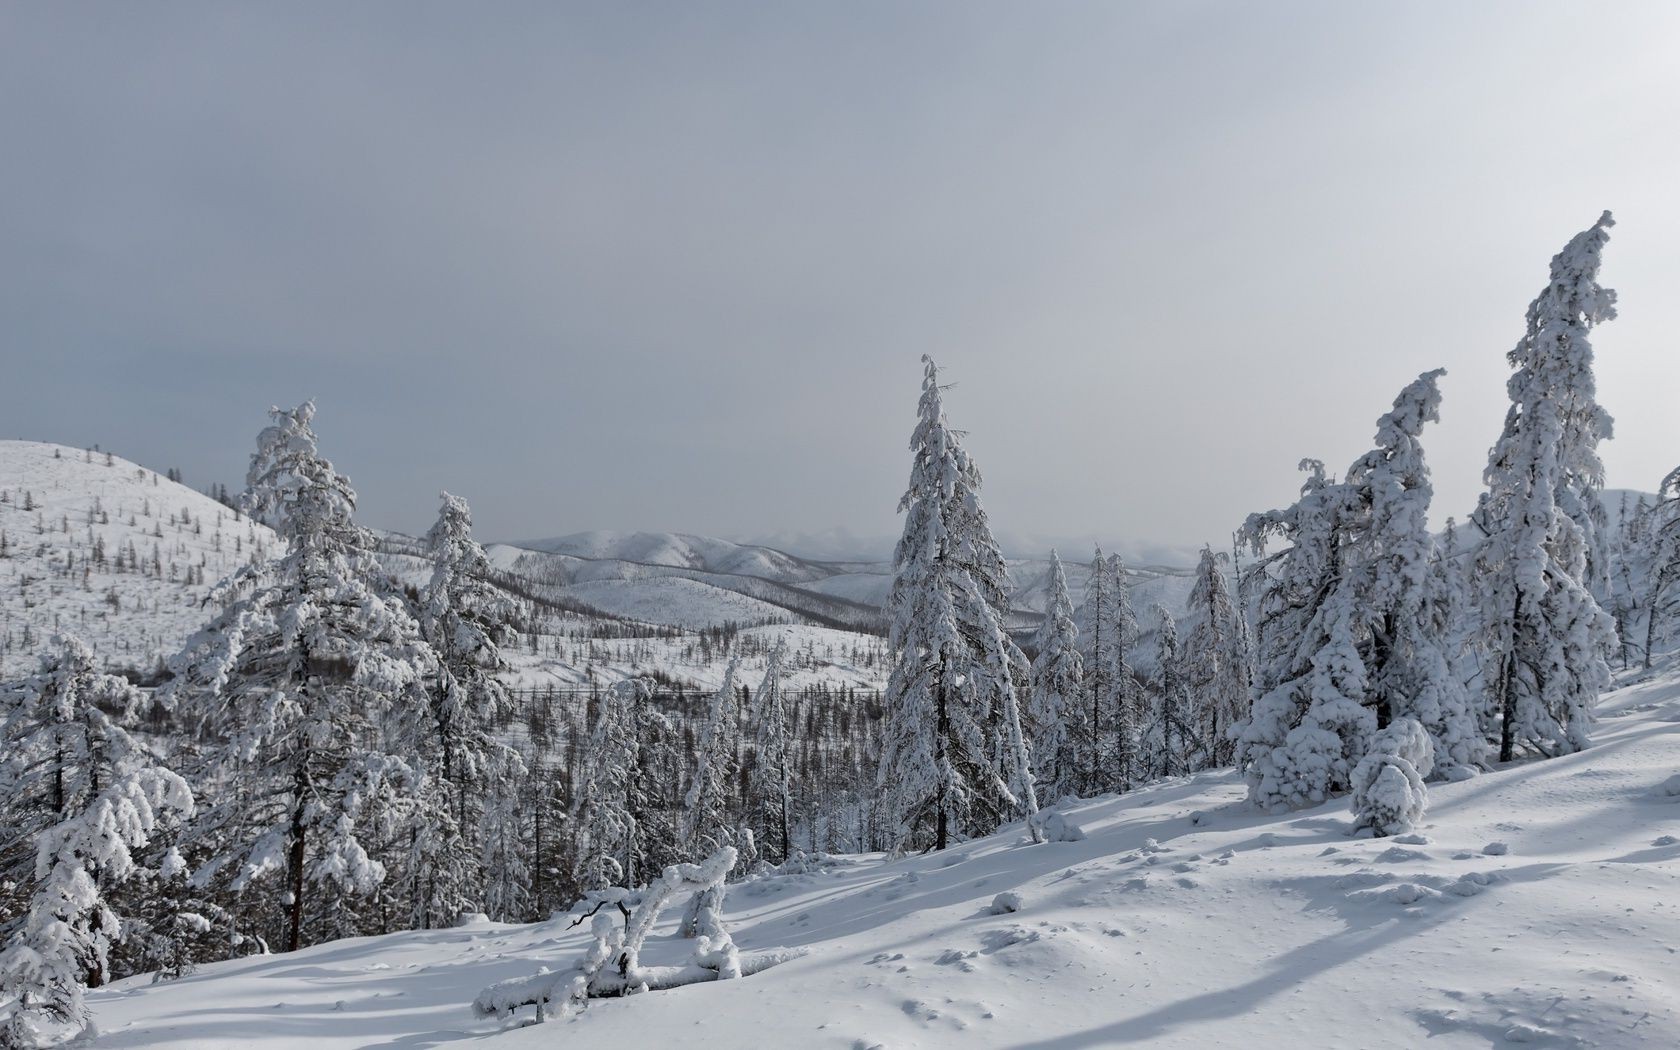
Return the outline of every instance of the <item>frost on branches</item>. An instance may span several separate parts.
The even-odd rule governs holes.
[[[358,910],[384,883],[388,865],[375,853],[410,845],[392,832],[431,787],[408,757],[416,727],[427,722],[426,681],[437,673],[439,660],[400,601],[375,590],[365,534],[351,520],[356,497],[348,481],[317,453],[310,402],[292,410],[272,409],[274,424],[261,433],[248,476],[250,510],[274,525],[286,543],[283,557],[231,580],[223,589],[226,606],[172,663],[176,676],[163,695],[198,735],[204,763],[199,775],[210,799],[191,843],[195,883],[255,896],[287,951],[310,941],[362,932],[369,926]]]
[[[791,834],[795,746],[791,727],[792,709],[784,683],[787,648],[786,639],[778,639],[767,654],[765,672],[753,701],[752,724],[755,748],[749,791],[757,812],[752,816],[765,841],[774,846],[771,855],[778,864],[792,856]]]
[[[1551,756],[1585,749],[1598,695],[1610,683],[1607,656],[1615,644],[1615,624],[1592,595],[1593,559],[1600,546],[1594,512],[1604,480],[1596,445],[1612,433],[1612,417],[1597,403],[1590,335],[1599,322],[1615,318],[1615,293],[1597,283],[1601,253],[1613,221],[1608,211],[1591,228],[1574,237],[1552,261],[1549,283],[1528,308],[1526,333],[1507,357],[1515,371],[1506,384],[1512,404],[1484,475],[1487,486],[1472,520],[1483,533],[1474,568],[1481,626],[1477,643],[1484,656],[1484,680],[1499,741],[1499,759],[1508,762],[1521,747]]]
[[[424,892],[414,893],[416,927],[450,925],[461,912],[483,910],[499,922],[524,918],[528,877],[521,849],[511,847],[519,838],[517,796],[527,772],[522,755],[499,740],[494,727],[507,721],[514,704],[498,676],[507,666],[499,644],[512,636],[511,623],[517,611],[514,602],[489,582],[491,566],[482,546],[472,537],[470,508],[464,499],[443,492],[439,516],[426,539],[435,570],[419,601],[420,632],[437,655],[435,678],[428,688],[431,722],[426,731],[415,731],[414,752],[424,764],[429,790],[418,799],[414,819],[416,848],[410,875]]]
[[[1377,719],[1365,705],[1368,684],[1357,640],[1359,619],[1352,588],[1344,586],[1345,536],[1353,511],[1348,490],[1327,477],[1321,462],[1307,459],[1301,465],[1309,474],[1298,501],[1288,508],[1249,516],[1239,535],[1261,558],[1249,571],[1258,584],[1257,661],[1254,703],[1248,720],[1240,726],[1236,760],[1247,776],[1251,800],[1269,811],[1315,804],[1347,786],[1353,767],[1363,755]],[[1265,554],[1269,542],[1282,543],[1278,552]]]
[[[1105,557],[1098,547],[1090,565],[1084,599],[1076,617],[1083,662],[1085,697],[1075,710],[1069,736],[1080,754],[1081,794],[1128,790],[1148,773],[1138,749],[1142,703],[1126,654],[1137,630],[1130,602],[1126,571],[1118,555]]]
[[[695,769],[685,796],[680,840],[691,853],[714,850],[734,839],[734,829],[731,819],[731,782],[737,770],[739,724],[736,685],[738,658],[732,656],[726,668],[722,682],[713,696],[696,746]]]
[[[1651,512],[1649,568],[1649,595],[1646,601],[1646,626],[1644,646],[1644,668],[1651,668],[1660,628],[1675,618],[1680,609],[1680,467],[1666,475],[1659,490],[1659,503]]]
[[[652,693],[651,685],[641,678],[618,681],[601,697],[587,747],[579,755],[576,796],[573,811],[576,832],[574,881],[582,890],[591,891],[622,884],[635,885],[636,860],[644,833],[639,815],[649,804],[640,772],[639,737],[642,729],[640,715]]]
[[[523,1006],[536,1006],[539,1022],[552,1010],[562,1018],[584,1007],[591,998],[626,996],[710,981],[738,979],[807,953],[805,949],[773,949],[742,953],[726,930],[721,911],[726,879],[738,861],[735,849],[724,845],[700,863],[671,864],[640,893],[617,887],[594,894],[595,906],[572,924],[590,920],[592,940],[582,955],[564,970],[499,982],[482,990],[473,1003],[478,1015],[507,1017]],[[661,913],[673,898],[684,893],[692,894],[690,909],[696,911],[697,934],[688,963],[677,966],[652,966],[641,963],[642,951]]]
[[[1204,546],[1189,599],[1190,626],[1183,646],[1184,676],[1195,699],[1198,731],[1210,765],[1225,765],[1233,761],[1235,746],[1230,730],[1248,715],[1250,683],[1248,637],[1221,566],[1229,558]]]
[[[137,855],[166,818],[190,816],[193,798],[183,778],[153,764],[146,750],[97,706],[129,708],[139,697],[125,680],[96,671],[91,651],[77,639],[61,638],[38,674],[6,692],[0,731],[0,815],[4,826],[5,898],[4,950],[0,952],[0,1034],[8,1047],[52,1046],[79,1035],[90,1023],[83,988],[106,981],[112,948],[124,936],[124,920],[114,911],[109,895],[144,868]]]
[[[1049,573],[1048,604],[1035,641],[1036,653],[1031,670],[1031,691],[1026,717],[1038,775],[1048,797],[1055,799],[1076,791],[1080,785],[1080,732],[1069,731],[1081,723],[1079,715],[1084,709],[1083,660],[1078,647],[1078,633],[1062,564],[1056,551],[1052,549]]]
[[[930,844],[943,850],[955,836],[992,831],[1012,813],[1033,813],[1032,775],[1017,711],[1017,690],[1029,676],[1025,658],[1003,627],[1008,605],[1008,573],[980,502],[980,472],[945,419],[936,365],[926,356],[918,423],[909,443],[914,457],[909,484],[899,506],[906,522],[895,552],[895,577],[888,601],[889,647],[896,660],[885,691],[885,727],[878,782],[899,849]]]
[[[1416,719],[1402,716],[1374,735],[1370,750],[1355,769],[1352,779],[1350,807],[1356,815],[1355,829],[1369,828],[1378,837],[1404,834],[1420,823],[1427,807],[1427,794],[1424,778],[1431,774],[1435,749],[1428,733]]]
[[[1439,774],[1454,777],[1470,775],[1483,755],[1472,708],[1450,665],[1450,625],[1443,610],[1451,595],[1439,593],[1431,572],[1437,553],[1426,523],[1432,489],[1419,438],[1425,424],[1438,419],[1440,370],[1423,374],[1396,397],[1391,411],[1379,419],[1374,449],[1352,464],[1344,481],[1329,480],[1316,460],[1302,464],[1313,472],[1297,504],[1286,510],[1251,516],[1239,535],[1262,559],[1249,573],[1260,581],[1258,682],[1253,712],[1240,731],[1239,760],[1248,774],[1252,800],[1271,810],[1315,803],[1351,786],[1355,767],[1378,745],[1372,735],[1401,719],[1415,720],[1427,735]],[[1269,540],[1285,546],[1267,555]]]

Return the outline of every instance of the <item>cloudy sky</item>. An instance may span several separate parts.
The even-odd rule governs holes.
[[[430,522],[441,487],[469,497],[486,538],[536,537],[593,528],[673,529],[748,537],[844,527],[864,537],[893,532],[924,351],[956,382],[947,407],[984,468],[993,523],[1008,534],[1221,542],[1246,512],[1289,501],[1303,455],[1341,467],[1362,452],[1395,391],[1422,370],[1446,366],[1444,421],[1428,435],[1442,514],[1471,506],[1503,412],[1504,360],[1552,254],[1607,207],[1617,214],[1603,279],[1621,293],[1622,318],[1598,331],[1600,396],[1618,422],[1606,454],[1610,485],[1651,488],[1680,456],[1680,5],[1554,3],[962,4],[5,4],[0,14],[0,435],[100,445],[203,484],[238,481],[266,406],[316,397],[324,451],[357,483],[367,523],[418,532]]]

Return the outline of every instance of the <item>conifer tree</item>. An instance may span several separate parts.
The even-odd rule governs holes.
[[[1427,523],[1433,488],[1419,439],[1425,423],[1439,421],[1439,378],[1446,373],[1439,369],[1421,375],[1397,396],[1390,412],[1379,419],[1374,449],[1350,466],[1346,482],[1358,516],[1349,535],[1356,548],[1357,569],[1344,584],[1355,587],[1364,625],[1362,646],[1379,729],[1404,716],[1417,720],[1431,740],[1431,763],[1439,775],[1457,778],[1472,774],[1484,753],[1473,705],[1449,663],[1450,627],[1440,603],[1449,596],[1432,594],[1430,571],[1436,545]]]
[[[18,1047],[51,1046],[76,1036],[90,1022],[82,989],[108,980],[112,948],[124,935],[124,920],[114,911],[112,894],[144,867],[138,854],[165,821],[190,815],[194,802],[184,779],[159,765],[102,707],[132,710],[141,697],[124,679],[99,672],[85,643],[61,636],[42,662],[41,672],[0,693],[0,861],[6,867],[0,876],[0,944],[0,1043]]]
[[[1509,761],[1522,746],[1550,756],[1586,748],[1597,697],[1610,681],[1606,655],[1614,644],[1614,623],[1593,597],[1594,559],[1599,548],[1594,510],[1604,479],[1596,444],[1612,434],[1612,417],[1597,403],[1590,336],[1597,324],[1615,317],[1615,293],[1597,283],[1601,253],[1613,221],[1607,211],[1592,227],[1573,238],[1552,261],[1549,282],[1527,310],[1527,331],[1507,358],[1515,370],[1507,385],[1511,406],[1484,475],[1487,486],[1473,519],[1483,535],[1476,557],[1476,583],[1481,625],[1477,642],[1484,655],[1484,680],[1496,719],[1500,761]]]
[[[1229,730],[1247,716],[1250,688],[1246,637],[1221,564],[1225,556],[1203,547],[1189,601],[1191,623],[1184,646],[1184,673],[1192,700],[1202,748],[1213,766],[1232,762],[1236,746]]]
[[[1666,476],[1659,490],[1659,503],[1651,510],[1648,543],[1651,549],[1649,557],[1649,596],[1646,602],[1646,626],[1644,648],[1644,667],[1649,670],[1653,661],[1659,627],[1672,620],[1680,609],[1680,524],[1680,467]]]
[[[418,602],[420,631],[437,655],[435,676],[429,687],[429,724],[410,726],[409,752],[417,757],[429,784],[417,798],[413,821],[417,844],[427,840],[414,856],[415,877],[434,889],[416,899],[416,925],[423,928],[448,923],[461,911],[483,908],[501,922],[520,913],[515,888],[526,880],[521,851],[508,848],[509,826],[526,768],[520,753],[498,740],[497,727],[512,716],[512,700],[498,676],[507,668],[499,644],[512,636],[511,622],[517,610],[513,601],[489,582],[490,560],[472,535],[470,509],[464,499],[443,492],[439,517],[427,536],[427,548],[435,569]],[[479,886],[495,892],[495,907],[479,899]],[[514,866],[512,871],[489,871],[490,862]],[[497,822],[498,844],[488,842],[492,821]]]
[[[792,712],[784,681],[787,647],[785,639],[778,639],[767,653],[764,676],[754,697],[752,724],[754,733],[755,755],[750,793],[756,810],[755,823],[763,831],[762,840],[775,846],[773,856],[782,862],[791,855],[794,761],[790,721]]]
[[[1269,811],[1323,802],[1330,793],[1347,789],[1354,766],[1363,756],[1376,725],[1375,713],[1366,707],[1367,682],[1364,662],[1358,646],[1359,618],[1353,588],[1342,586],[1349,549],[1345,536],[1354,511],[1348,488],[1329,479],[1320,460],[1303,460],[1300,467],[1309,474],[1296,503],[1285,509],[1250,515],[1238,535],[1258,559],[1249,571],[1257,601],[1257,668],[1253,703],[1248,720],[1240,724],[1236,760],[1248,779],[1251,800]]]
[[[1081,768],[1081,791],[1086,794],[1096,794],[1111,787],[1110,778],[1109,746],[1117,704],[1118,652],[1115,595],[1116,584],[1111,574],[1111,564],[1097,545],[1089,566],[1083,598],[1076,620],[1076,629],[1081,648],[1083,679],[1087,695],[1082,705],[1077,746],[1083,757]]]
[[[739,719],[735,680],[738,666],[738,656],[730,656],[721,685],[712,697],[696,748],[695,766],[685,798],[679,838],[686,853],[691,856],[706,854],[724,845],[733,845],[733,808],[731,804],[731,785],[737,766]]]
[[[1180,777],[1196,768],[1204,754],[1199,733],[1191,721],[1191,702],[1184,656],[1180,649],[1175,618],[1164,608],[1156,606],[1155,613],[1159,621],[1154,703],[1142,735],[1145,765],[1150,775],[1157,777]]]
[[[1009,786],[1028,767],[1015,706],[1017,681],[1026,679],[1026,661],[1004,628],[1008,594],[1007,571],[979,500],[980,472],[945,419],[936,365],[926,355],[918,421],[910,445],[914,457],[909,484],[899,506],[906,524],[895,553],[895,577],[888,601],[889,646],[896,660],[886,690],[884,740],[877,782],[892,817],[895,846],[929,843],[946,849],[954,835],[991,831],[1010,811],[1032,809],[1031,799],[1018,799]]]
[[[633,885],[634,858],[641,829],[638,800],[640,767],[637,712],[652,690],[644,679],[626,679],[615,683],[601,697],[587,747],[582,753],[572,820],[577,829],[575,882],[586,892],[616,885]]]
[[[312,940],[362,931],[359,909],[385,881],[386,865],[375,856],[424,782],[392,736],[393,727],[422,722],[429,707],[423,683],[436,673],[438,660],[406,609],[370,584],[369,541],[352,519],[356,493],[317,451],[312,402],[291,410],[271,409],[274,423],[261,433],[248,476],[247,505],[253,516],[271,523],[286,542],[283,556],[248,568],[220,588],[224,608],[172,663],[175,675],[162,694],[198,732],[203,758],[202,781],[219,787],[215,803],[206,808],[191,846],[204,861],[193,878],[239,893],[264,894],[249,910],[268,914],[286,951]]]
[[[1047,607],[1037,635],[1027,722],[1039,777],[1050,797],[1056,798],[1079,789],[1080,740],[1094,735],[1084,703],[1083,664],[1065,574],[1056,550],[1051,550]]]

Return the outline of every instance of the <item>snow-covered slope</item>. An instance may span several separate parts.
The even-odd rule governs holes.
[[[578,583],[564,589],[567,596],[609,614],[648,623],[695,628],[718,626],[728,623],[747,624],[786,622],[791,619],[787,610],[754,598],[683,577],[668,576],[637,580],[603,580]]]
[[[900,859],[842,858],[811,874],[769,877],[732,887],[727,912],[742,948],[805,947],[811,954],[748,978],[592,1003],[579,1017],[516,1029],[474,1019],[468,1003],[486,983],[568,965],[584,941],[563,919],[531,926],[480,925],[334,943],[286,956],[218,964],[173,984],[127,980],[90,995],[106,1048],[424,1047],[464,1042],[497,1050],[558,1046],[997,1047],[1049,1050],[1118,1046],[1203,1047],[1672,1047],[1680,1027],[1680,779],[1680,681],[1670,677],[1610,695],[1592,750],[1434,788],[1422,835],[1398,840],[1352,839],[1342,802],[1276,817],[1252,812],[1229,771],[1070,806],[1087,839],[1029,846],[1018,825],[944,853]],[[692,947],[668,935],[657,951],[674,960]],[[1019,911],[994,915],[995,896],[1018,893]]]
[[[738,544],[725,540],[679,533],[590,531],[556,538],[520,542],[514,545],[530,549],[596,560],[608,559],[762,577],[783,582],[797,583],[821,578],[829,574],[827,570],[781,551],[766,547]]]
[[[276,540],[268,528],[239,516],[213,499],[119,457],[40,442],[0,441],[0,531],[6,536],[6,556],[0,559],[0,636],[7,640],[0,654],[0,679],[31,670],[53,632],[66,629],[80,635],[107,666],[147,669],[176,650],[209,616],[202,603],[213,584],[257,554],[271,552]]]

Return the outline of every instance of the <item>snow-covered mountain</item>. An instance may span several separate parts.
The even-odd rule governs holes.
[[[717,573],[755,576],[786,583],[802,583],[832,575],[832,571],[776,549],[752,545],[744,545],[721,539],[678,533],[590,531],[548,539],[516,542],[513,546],[592,560],[608,560],[693,569]]]
[[[106,666],[148,670],[172,653],[209,617],[203,602],[216,581],[252,559],[269,553],[276,541],[271,531],[207,496],[118,456],[46,443],[0,440],[0,533],[6,537],[0,563],[0,679],[31,670],[46,641],[60,629],[78,634]]]
[[[1274,817],[1252,810],[1229,769],[1070,805],[1065,814],[1087,837],[1031,846],[1018,823],[941,855],[829,857],[808,873],[755,877],[729,888],[725,922],[743,951],[787,947],[808,953],[749,977],[593,1002],[578,1015],[529,1028],[530,1009],[507,1021],[474,1018],[470,1001],[491,982],[569,967],[589,938],[568,916],[528,926],[472,922],[458,928],[337,941],[290,954],[213,964],[179,981],[153,984],[143,975],[89,993],[104,1047],[160,1050],[440,1046],[464,1041],[491,1050],[682,1045],[833,1048],[1000,1047],[1046,1050],[1116,1046],[1467,1048],[1510,1045],[1623,1048],[1672,1047],[1680,1022],[1674,958],[1680,939],[1680,784],[1673,742],[1680,711],[1680,681],[1670,675],[1607,695],[1592,749],[1430,788],[1432,807],[1419,833],[1395,839],[1354,838],[1344,800]],[[675,915],[657,927],[643,961],[681,962],[696,944],[674,936]]]

